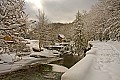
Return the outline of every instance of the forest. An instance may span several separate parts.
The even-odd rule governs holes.
[[[83,12],[79,11],[80,10],[76,11],[75,18],[72,22],[68,23],[60,23],[62,22],[57,23],[51,22],[51,21],[47,16],[45,11],[38,9],[38,13],[36,15],[35,13],[36,19],[37,20],[33,20],[29,19],[29,13],[28,15],[25,11],[25,0],[0,0],[0,55],[3,54],[7,53],[8,54],[16,53],[16,56],[22,56],[18,54],[21,52],[30,52],[30,47],[26,44],[25,39],[34,40],[39,40],[39,47],[38,51],[42,51],[42,48],[47,46],[50,45],[54,45],[59,42],[58,35],[61,34],[65,36],[65,41],[63,42],[68,42],[72,41],[75,43],[71,46],[72,51],[71,49],[73,55],[77,55],[76,54],[82,58],[85,56],[82,56],[87,48],[89,40],[90,41],[104,41],[106,42],[110,40],[113,41],[120,41],[120,0],[98,0],[98,2],[94,5],[91,7],[90,11],[87,11],[83,10]]]

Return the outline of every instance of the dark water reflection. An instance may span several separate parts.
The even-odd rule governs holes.
[[[68,68],[72,67],[75,63],[79,61],[79,57],[77,56],[69,55],[65,55],[63,59],[63,66],[64,66]]]
[[[65,55],[64,55],[62,60],[52,62],[51,64],[57,64],[62,65],[68,68],[71,68],[74,64],[80,60],[80,58],[78,56],[74,55],[75,56],[67,54]]]

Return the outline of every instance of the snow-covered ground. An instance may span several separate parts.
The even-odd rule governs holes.
[[[95,41],[93,42],[88,42],[93,45],[92,49],[85,54],[87,54],[85,58],[82,59],[82,60],[75,64],[75,65],[62,75],[62,79],[60,80],[120,80],[120,70],[119,72],[120,68],[120,42],[114,41],[116,42],[112,41],[104,42]]]
[[[23,66],[27,65],[29,63],[36,60],[40,60],[40,59],[29,57],[28,56],[23,57],[23,59],[13,63],[3,63],[3,64],[0,64],[0,75],[1,73],[6,73],[6,72],[14,71],[23,67]],[[41,60],[42,60],[42,59]]]

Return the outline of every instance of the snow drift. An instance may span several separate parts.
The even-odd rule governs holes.
[[[86,53],[86,57],[82,59],[82,60],[77,63],[66,72],[63,74],[61,80],[119,80],[120,78],[120,71],[119,73],[120,67],[120,52],[113,46],[108,43],[104,42],[91,42],[91,43],[93,46],[91,50]]]

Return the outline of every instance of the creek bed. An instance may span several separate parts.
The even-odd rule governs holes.
[[[16,71],[10,72],[6,74],[0,76],[0,80],[60,80],[61,76],[63,73],[61,72],[53,72],[52,70],[52,66],[45,64],[35,64],[34,66],[24,67],[21,69]]]
[[[0,80],[61,80],[61,75],[62,77],[63,72],[56,72],[52,71],[52,66],[48,65],[46,64],[48,64],[47,61],[49,60],[45,61],[42,65],[40,61],[40,64],[39,62],[32,65],[28,65],[23,67],[23,68],[16,71],[10,72],[3,75],[0,75]],[[75,64],[78,60],[79,59],[75,56],[67,55],[62,58],[64,59],[58,59],[54,61],[55,60],[51,60],[50,63],[51,64],[55,64],[62,65],[68,68],[69,68]]]

